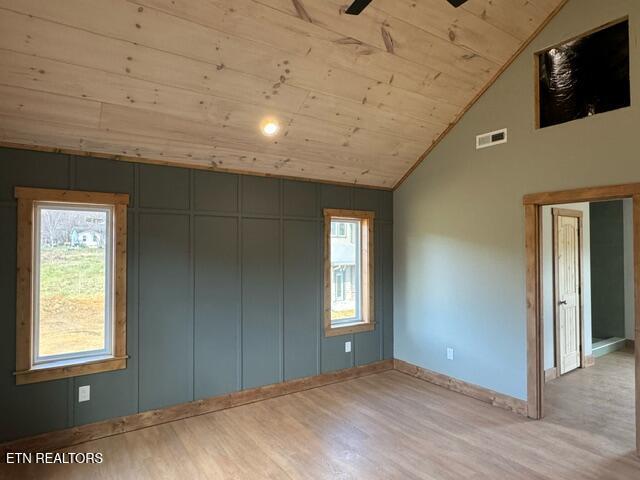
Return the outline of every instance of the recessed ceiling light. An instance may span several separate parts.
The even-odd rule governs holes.
[[[275,136],[278,132],[280,128],[279,124],[277,120],[272,118],[262,120],[260,127],[263,135],[270,137]]]

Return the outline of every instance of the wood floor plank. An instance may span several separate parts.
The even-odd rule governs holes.
[[[542,421],[533,421],[396,371],[390,371],[231,409],[178,421],[83,444],[64,451],[103,452],[106,461],[100,465],[62,465],[0,466],[0,475],[9,474],[11,478],[95,478],[292,479],[332,479],[336,478],[457,480],[462,479],[569,480],[627,480],[640,478],[640,460],[634,455],[634,358],[630,352],[616,352],[599,359],[593,368],[579,370],[549,382],[546,389],[547,416]]]

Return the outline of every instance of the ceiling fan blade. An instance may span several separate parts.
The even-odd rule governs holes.
[[[372,0],[355,0],[345,11],[346,14],[353,15],[359,15],[363,11],[365,7],[367,7]],[[464,4],[468,0],[447,0],[449,4],[456,8]]]
[[[345,13],[351,15],[356,15],[360,14],[363,10],[372,0],[356,0],[346,9]]]
[[[447,0],[453,7],[457,8],[464,4],[468,0]]]

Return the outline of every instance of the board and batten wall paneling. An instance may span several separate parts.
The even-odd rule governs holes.
[[[23,150],[2,149],[0,165],[0,202],[12,207],[14,203],[14,185],[34,185],[42,188],[63,189],[68,188],[71,182],[71,169],[69,156],[56,154]]]
[[[146,411],[192,400],[193,348],[193,323],[189,241],[189,216],[178,214],[145,213],[140,215],[140,297],[139,301],[140,325],[140,408]]]
[[[133,414],[153,408],[300,377],[319,374],[392,357],[392,192],[298,181],[247,176],[50,153],[0,148],[0,245],[7,261],[0,262],[0,306],[4,312],[0,324],[0,407],[4,421],[0,425],[0,442],[54,430]],[[12,191],[16,185],[51,188],[122,192],[131,195],[128,218],[128,369],[23,386],[15,386],[15,280],[16,206]],[[355,208],[376,210],[376,303],[377,329],[381,333],[349,335],[325,339],[322,334],[322,207]],[[77,387],[90,384],[92,393],[90,402],[77,403]],[[344,353],[344,341],[352,341],[352,353]]]
[[[195,345],[194,362],[195,400],[219,395],[241,389],[239,366],[240,338],[240,272],[238,262],[238,219],[233,217],[195,216],[195,332],[194,339]]]
[[[194,208],[198,211],[233,213],[237,213],[239,204],[238,197],[239,179],[238,175],[222,174],[201,170],[194,172]]]
[[[282,287],[280,253],[280,220],[247,218],[242,220],[242,319],[243,387],[250,388],[282,381],[282,366],[281,362],[282,342],[281,312],[282,308]]]
[[[129,194],[131,207],[133,201],[135,190],[135,164],[127,162],[106,162],[94,161],[89,158],[84,161],[80,158],[74,165],[74,179],[73,184],[75,188],[86,191],[107,192],[116,192]],[[128,232],[128,237],[133,237],[132,233]]]
[[[139,168],[140,173],[138,181],[139,183],[139,203],[141,208],[151,208],[155,210],[164,209],[175,210],[184,210],[188,209],[190,204],[189,187],[189,170],[180,168],[168,168],[160,166],[150,165],[144,165]]]
[[[312,218],[317,217],[318,207],[318,185],[313,183],[306,182],[292,181],[283,181],[283,212],[284,216],[293,217],[299,217]]]
[[[49,430],[61,429],[71,425],[73,413],[69,408],[67,397],[70,389],[67,379],[26,385],[30,388],[23,389],[15,384],[15,378],[12,374],[15,369],[16,264],[16,205],[13,197],[15,184],[26,184],[30,179],[34,186],[66,189],[69,184],[70,161],[68,156],[24,151],[12,151],[12,161],[7,161],[6,156],[7,151],[0,150],[0,244],[3,259],[0,263],[0,312],[1,310],[0,357],[3,374],[0,379],[0,435],[2,439],[36,434],[44,429]]]
[[[243,177],[242,202],[242,212],[246,215],[279,215],[280,211],[280,181],[274,178],[254,177]]]
[[[0,381],[0,388],[2,392],[0,396],[0,425],[3,437],[35,434],[42,428],[53,430],[69,427],[69,416],[67,408],[67,381],[61,380],[30,384],[26,390],[15,384],[15,377],[11,374],[15,369],[15,323],[16,287],[15,283],[16,245],[16,230],[1,227],[0,246],[3,253],[3,260],[0,264],[0,305],[3,321],[0,339],[0,359],[5,373]],[[16,208],[4,205],[0,207],[0,225],[16,225]],[[11,414],[13,412],[21,412],[21,415]]]
[[[306,220],[285,220],[283,227],[283,272],[284,330],[283,334],[284,362],[284,380],[314,375],[319,369],[319,333],[317,327],[320,321],[320,300],[318,296],[318,285],[322,283],[317,267],[319,256],[317,246],[322,227],[317,222]]]

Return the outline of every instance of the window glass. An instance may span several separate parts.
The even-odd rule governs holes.
[[[43,203],[36,206],[35,215],[36,237],[34,257],[35,261],[34,320],[34,363],[38,363],[85,356],[111,353],[111,306],[109,301],[111,288],[111,268],[112,244],[111,237],[112,211],[110,207],[96,207]]]
[[[348,219],[331,219],[331,268],[332,272],[331,279],[331,322],[336,324],[353,322],[361,320],[361,294],[362,290],[361,279],[361,221]]]
[[[630,104],[629,24],[626,20],[619,23],[548,49],[538,54],[539,66],[539,123],[542,128],[629,106]]]

